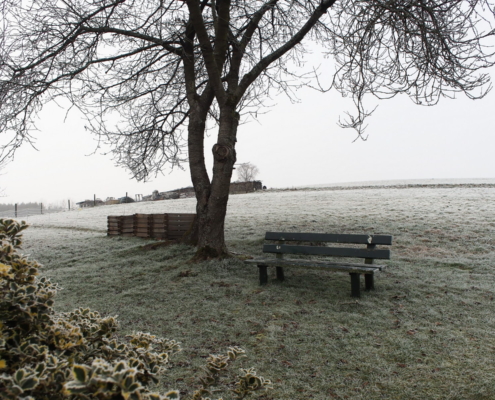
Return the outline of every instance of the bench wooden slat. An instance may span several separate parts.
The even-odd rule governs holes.
[[[348,272],[351,278],[351,296],[360,298],[360,276],[364,274],[366,290],[374,290],[374,274],[385,269],[386,265],[377,265],[373,263],[375,259],[391,259],[390,250],[386,249],[376,249],[377,245],[392,245],[392,235],[343,234],[266,232],[265,240],[269,241],[273,244],[263,244],[263,253],[275,253],[277,258],[246,260],[245,263],[258,265],[260,284],[265,285],[268,281],[268,267],[276,267],[277,280],[284,281],[284,267],[296,267],[314,269],[323,269]],[[365,263],[333,262],[321,257],[315,259],[291,258],[293,259],[284,258],[284,254],[305,255],[357,258],[365,258]],[[366,245],[366,248],[346,247],[335,247],[325,246],[327,242],[341,244],[357,244]],[[287,242],[299,242],[295,244],[287,244]],[[301,246],[300,242],[307,242],[307,244]]]
[[[263,247],[263,253],[290,254],[315,255],[341,257],[350,257],[374,259],[390,259],[390,250],[386,249],[366,249],[346,248],[342,248],[318,246],[302,246],[296,245],[274,244],[265,244]]]
[[[342,243],[353,244],[367,244],[388,245],[392,244],[392,235],[374,235],[352,234],[338,234],[316,233],[294,233],[272,232],[266,232],[265,240],[290,241],[299,241],[322,242]]]
[[[357,263],[343,263],[312,260],[301,260],[267,259],[261,260],[246,260],[245,263],[270,266],[287,267],[301,267],[319,269],[326,269],[359,273],[370,274],[384,270],[387,266],[383,265],[369,265]]]

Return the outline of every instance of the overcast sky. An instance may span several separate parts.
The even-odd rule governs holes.
[[[434,107],[415,106],[406,96],[382,102],[368,122],[368,141],[355,140],[355,132],[337,127],[338,118],[347,110],[353,110],[349,100],[334,92],[322,94],[309,89],[299,91],[300,103],[293,104],[283,96],[273,99],[274,106],[269,113],[259,116],[259,121],[239,126],[237,152],[238,163],[251,162],[260,169],[259,179],[268,187],[279,188],[345,182],[386,180],[464,178],[495,178],[495,93],[491,92],[482,100],[474,101],[461,97],[455,100],[443,99]],[[102,199],[139,194],[148,195],[154,190],[165,191],[191,185],[189,170],[168,170],[145,184],[130,180],[128,171],[115,166],[109,155],[94,154],[96,139],[84,130],[84,122],[75,111],[64,122],[65,114],[55,106],[49,106],[40,115],[37,151],[27,146],[19,150],[14,161],[3,170],[0,179],[0,187],[6,191],[0,202],[9,203],[34,201],[52,203],[90,199],[95,195]],[[213,135],[206,146],[208,156],[215,139]],[[369,99],[370,108],[376,103]]]

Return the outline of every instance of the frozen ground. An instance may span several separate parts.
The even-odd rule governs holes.
[[[229,249],[239,255],[230,259],[191,264],[194,249],[179,244],[148,251],[142,248],[145,239],[106,237],[106,216],[140,213],[194,212],[195,199],[185,199],[111,206],[27,218],[32,227],[25,232],[24,250],[44,265],[42,272],[65,288],[57,296],[57,309],[64,312],[80,306],[98,310],[105,315],[119,315],[123,333],[140,330],[180,340],[185,349],[165,378],[165,387],[180,389],[186,399],[191,393],[191,381],[182,377],[194,375],[208,354],[236,345],[244,347],[250,356],[244,367],[255,366],[260,374],[275,381],[274,390],[261,398],[271,400],[348,398],[354,400],[495,399],[495,319],[493,311],[495,295],[495,180],[429,183],[421,182],[365,183],[344,187],[274,190],[231,196],[226,223],[226,238]],[[269,285],[259,287],[256,268],[242,263],[243,256],[260,254],[264,235],[266,230],[352,233],[381,233],[393,235],[392,256],[385,271],[376,278],[376,290],[356,301],[350,298],[349,275],[321,271],[289,270],[283,283],[275,282],[272,268]]]
[[[456,221],[481,221],[487,218],[495,219],[495,179],[443,181],[433,184],[429,181],[404,181],[364,183],[328,188],[317,188],[274,190],[230,196],[226,225],[226,240],[255,239],[268,230],[331,231],[337,230],[344,231],[348,225],[361,227],[370,233],[394,233],[382,231],[385,226],[390,230],[390,223],[415,219],[433,227],[437,219],[452,218],[454,226]],[[195,213],[195,198],[182,199],[106,206],[45,215],[31,216],[25,219],[33,228],[26,233],[27,237],[39,238],[52,235],[60,237],[85,233],[85,235],[100,235],[107,230],[107,215],[131,215],[135,213]]]

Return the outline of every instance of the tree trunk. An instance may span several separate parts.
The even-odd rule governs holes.
[[[218,140],[212,149],[214,160],[212,181],[209,180],[204,161],[204,125],[190,117],[189,134],[189,159],[191,170],[191,175],[196,194],[197,204],[196,208],[197,216],[195,224],[196,226],[189,238],[194,239],[197,231],[197,252],[193,260],[199,260],[228,257],[229,255],[225,242],[224,231],[224,226],[233,167],[236,161],[235,145],[237,128],[240,116],[235,112],[235,106],[221,107]],[[201,131],[201,143],[199,146],[199,137]]]
[[[200,220],[204,218],[204,214],[202,210],[207,203],[210,195],[211,185],[208,174],[206,170],[204,155],[204,141],[206,113],[202,113],[200,107],[191,107],[189,115],[188,134],[188,142],[189,164],[191,177],[197,201],[196,211],[197,215],[192,227],[183,237],[182,241],[187,244],[197,246],[199,238],[199,230]]]

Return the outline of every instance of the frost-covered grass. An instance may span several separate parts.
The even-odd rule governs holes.
[[[249,357],[242,365],[256,367],[260,374],[274,381],[274,388],[263,399],[488,399],[495,399],[495,185],[481,186],[450,188],[377,189],[281,191],[231,196],[226,224],[226,235],[230,249],[238,255],[260,255],[264,232],[268,230],[320,232],[393,234],[394,240],[389,268],[375,279],[376,290],[356,301],[350,297],[349,275],[341,273],[295,270],[286,270],[286,281],[282,284],[272,281],[265,287],[259,287],[256,267],[244,265],[240,258],[189,264],[195,250],[179,244],[147,251],[141,246],[150,242],[136,238],[110,238],[105,235],[107,215],[160,212],[194,212],[194,199],[112,206],[28,218],[32,226],[25,234],[24,251],[44,264],[43,272],[62,286],[57,302],[59,310],[69,310],[79,306],[88,306],[106,314],[119,315],[123,331],[141,330],[180,340],[184,349],[163,383],[168,387],[185,391],[191,384],[187,377],[198,371],[206,355],[236,344],[246,349]]]

